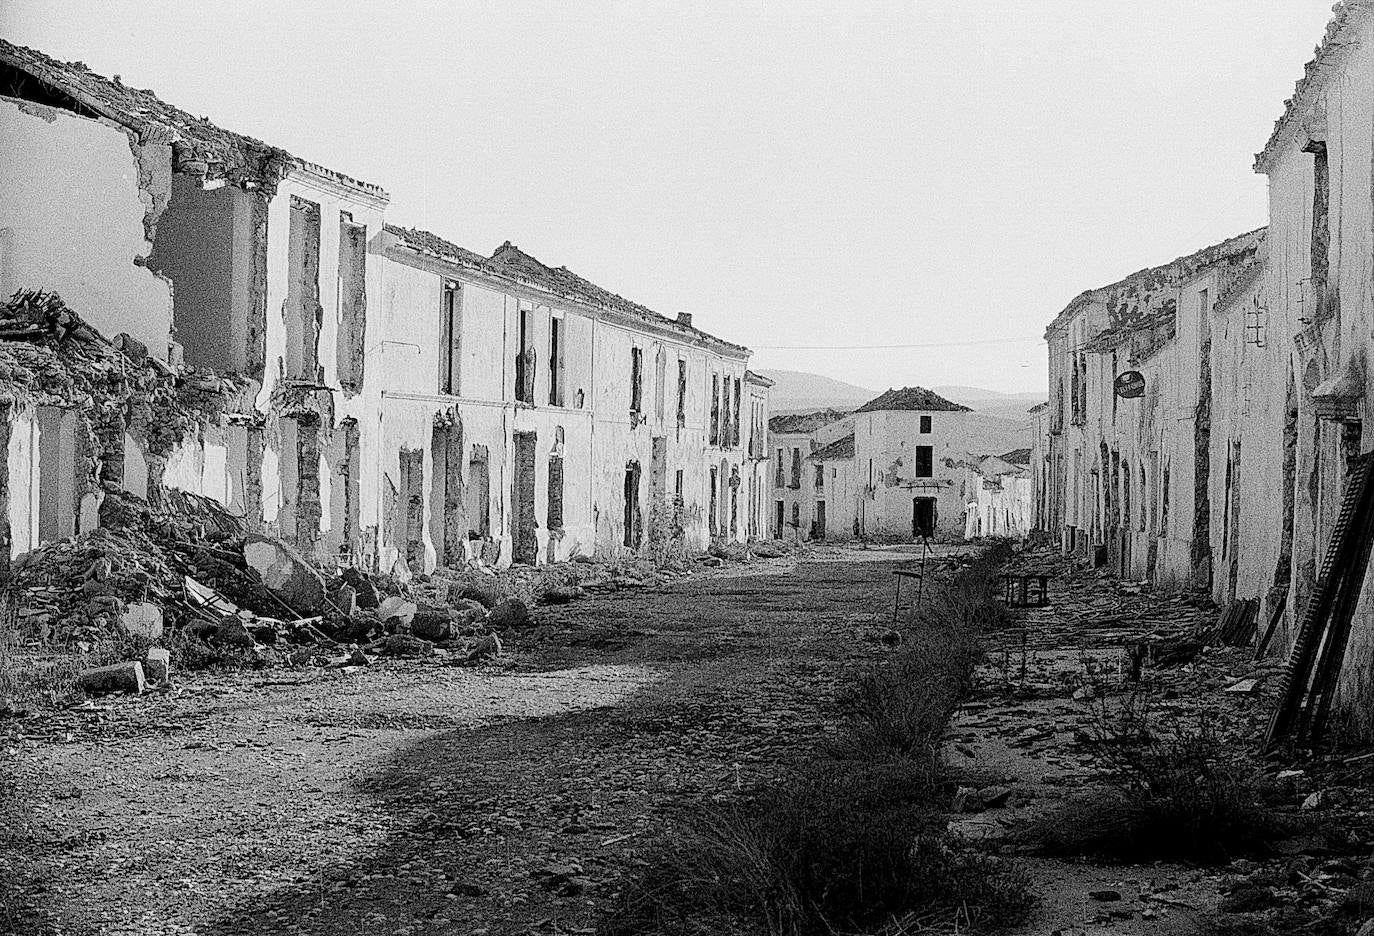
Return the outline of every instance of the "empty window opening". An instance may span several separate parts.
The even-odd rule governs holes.
[[[793,529],[799,530],[800,526],[800,505],[794,502],[791,507],[791,519],[790,524]]]
[[[547,527],[551,532],[563,530],[564,526],[563,507],[564,487],[564,461],[562,456],[558,454],[552,454],[549,459],[548,472],[547,512],[546,523]]]
[[[680,501],[683,496],[684,492],[684,469],[676,469],[675,474],[674,491],[675,495]]]
[[[421,449],[401,448],[399,455],[399,465],[401,484],[400,496],[403,513],[404,557],[407,566],[414,574],[424,572],[425,547],[424,536],[424,455]]]
[[[521,307],[518,311],[518,345],[515,362],[516,401],[530,404],[534,404],[535,371],[537,359],[534,344],[534,334],[533,309]]]
[[[323,314],[319,298],[319,278],[321,215],[319,204],[292,196],[289,229],[288,260],[289,277],[285,319],[287,338],[285,368],[287,378],[309,381],[319,381],[318,346]]]
[[[718,486],[718,469],[713,465],[709,470],[708,533],[713,536],[717,534]]]
[[[685,427],[687,386],[687,360],[678,359],[677,395],[676,400],[676,418],[678,427]]]
[[[555,316],[550,322],[549,376],[549,404],[555,406],[564,406],[564,319]]]
[[[360,518],[360,486],[361,476],[360,433],[357,419],[349,417],[342,422],[343,438],[343,460],[338,470],[343,494],[342,515],[342,541],[339,548],[341,557],[346,563],[356,562],[360,557],[361,541]]]
[[[919,432],[922,434],[930,434],[932,431],[932,417],[929,415],[920,415]]]
[[[631,356],[630,413],[632,417],[638,417],[642,411],[643,369],[643,350],[638,347],[631,347]]]
[[[295,539],[297,547],[308,554],[313,551],[320,532],[322,513],[320,467],[319,426],[314,418],[295,421],[296,490]]]
[[[711,377],[711,399],[709,441],[709,445],[718,445],[720,441],[720,397],[719,376],[714,374]]]
[[[791,451],[791,465],[789,485],[792,489],[800,489],[801,485],[801,452],[799,447],[793,447]]]
[[[72,536],[77,532],[79,494],[77,464],[78,452],[76,411],[41,405],[37,410],[36,429],[36,450],[33,454],[37,469],[37,483],[32,493],[31,506],[36,499],[37,536],[32,545],[49,543]]]
[[[785,450],[779,447],[776,451],[776,464],[774,486],[780,488],[785,485]]]
[[[732,479],[730,467],[726,461],[722,460],[719,467],[718,477],[720,488],[719,495],[719,502],[720,514],[718,528],[721,535],[727,537],[733,536],[733,528],[731,522],[731,494],[738,481],[737,473]]]
[[[665,416],[666,398],[666,355],[661,345],[657,351],[655,361],[655,418],[661,422]]]
[[[512,560],[519,563],[534,564],[537,560],[537,542],[535,508],[535,473],[537,436],[532,432],[514,432],[514,464],[512,502],[513,506],[512,521]]]
[[[824,488],[825,482],[825,468],[823,464],[817,464],[815,467],[814,476],[815,488],[820,489]]]
[[[485,539],[490,537],[491,524],[489,451],[485,445],[472,445],[469,457],[467,475],[467,515],[470,523],[469,536]]]
[[[730,506],[728,530],[728,535],[733,538],[739,529],[738,505],[738,498],[740,483],[738,467],[732,467],[730,474],[730,491],[729,498]]]
[[[638,461],[632,460],[627,463],[625,474],[623,491],[624,501],[623,521],[624,525],[623,543],[626,548],[633,550],[639,550],[642,538],[642,514],[639,502],[639,491],[641,471]]]
[[[454,281],[445,281],[441,289],[440,304],[441,333],[440,340],[439,387],[441,394],[460,395],[461,325],[462,293],[460,284]]]
[[[1329,265],[1330,232],[1329,226],[1330,184],[1327,146],[1325,141],[1310,141],[1303,150],[1314,155],[1313,172],[1313,199],[1310,256],[1310,280],[1316,304],[1315,314],[1319,317],[1326,311],[1328,303],[1327,288]]]
[[[158,220],[148,268],[173,280],[173,325],[187,363],[219,370],[243,371],[247,369],[248,322],[257,309],[253,288],[257,232],[254,223],[254,206],[257,196],[230,185],[207,191],[188,175],[173,174],[169,203]],[[158,357],[166,357],[167,347],[149,349]]]
[[[431,539],[435,547],[438,565],[456,567],[467,561],[464,543],[468,534],[467,503],[463,470],[463,426],[455,413],[435,424],[432,432],[431,453],[433,480],[431,487]]]
[[[361,389],[364,373],[366,313],[366,226],[354,223],[350,215],[341,211],[339,225],[339,249],[337,279],[338,326],[336,356],[339,384],[345,391],[356,393]]]
[[[918,478],[928,478],[933,476],[933,446],[915,446],[915,455],[914,476]]]
[[[741,382],[737,377],[733,382],[733,400],[731,430],[731,447],[739,447],[741,439],[741,429],[740,425],[742,413],[741,389]]]

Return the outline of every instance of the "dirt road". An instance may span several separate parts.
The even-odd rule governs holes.
[[[622,592],[540,612],[547,627],[493,666],[478,670],[389,661],[357,672],[276,670],[226,675],[187,675],[171,693],[102,702],[90,711],[0,723],[0,767],[12,783],[0,877],[12,882],[0,920],[18,932],[77,934],[386,933],[548,933],[585,931],[642,849],[684,804],[731,796],[778,773],[792,752],[809,745],[834,722],[834,688],[846,667],[881,654],[892,594],[891,560],[911,558],[899,552],[838,552],[802,562],[771,560],[657,591]]]

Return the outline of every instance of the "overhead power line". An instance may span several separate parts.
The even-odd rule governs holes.
[[[865,350],[930,349],[984,345],[1026,343],[1042,343],[1044,339],[1040,336],[1028,337],[976,339],[962,341],[946,342],[863,345],[796,345],[786,346],[752,345],[753,350],[816,350],[820,351]]]

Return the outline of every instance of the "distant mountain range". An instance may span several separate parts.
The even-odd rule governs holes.
[[[867,388],[813,373],[787,370],[762,370],[762,374],[776,382],[770,393],[769,410],[774,415],[804,412],[827,408],[853,409],[878,396],[881,391]],[[952,401],[967,406],[978,412],[1011,420],[1019,424],[1029,425],[1028,409],[1045,398],[1045,394],[1033,392],[1010,393],[965,386],[937,386],[927,388]]]

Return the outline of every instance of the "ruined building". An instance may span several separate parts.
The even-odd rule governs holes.
[[[770,427],[770,446],[774,452],[772,533],[784,539],[850,539],[855,537],[903,540],[932,536],[1018,535],[1025,532],[1029,514],[1030,486],[1012,482],[1028,470],[1007,463],[993,464],[981,450],[999,441],[980,415],[921,387],[889,390],[850,413],[831,410],[774,417]]]
[[[549,268],[507,243],[487,258],[423,232],[386,225],[387,192],[186,113],[120,81],[0,40],[0,300],[33,289],[37,305],[54,293],[93,335],[90,353],[41,360],[64,378],[0,393],[0,426],[9,456],[1,476],[8,558],[98,524],[102,491],[114,484],[154,501],[170,488],[208,496],[316,558],[415,572],[478,558],[492,563],[553,561],[581,554],[699,549],[713,536],[740,540],[762,524],[760,427],[767,425],[767,382],[746,372],[749,351],[615,295],[561,268]],[[119,380],[81,378],[87,359]],[[6,361],[36,362],[35,353],[8,347]]]
[[[1036,526],[1058,534],[1065,549],[1103,562],[1130,577],[1209,589],[1216,601],[1256,600],[1260,634],[1270,630],[1268,652],[1288,653],[1317,582],[1357,458],[1374,447],[1362,428],[1370,389],[1367,357],[1374,331],[1374,296],[1368,287],[1374,234],[1374,2],[1350,0],[1335,6],[1335,18],[1254,166],[1269,179],[1269,227],[1079,297],[1055,319],[1046,334],[1050,349],[1050,404],[1037,412],[1034,460]],[[1374,613],[1366,557],[1343,557],[1351,569],[1349,600],[1337,607],[1349,628],[1349,641],[1335,692],[1336,721],[1358,736],[1374,737]],[[1129,370],[1143,376],[1143,396],[1113,393],[1113,376]]]

